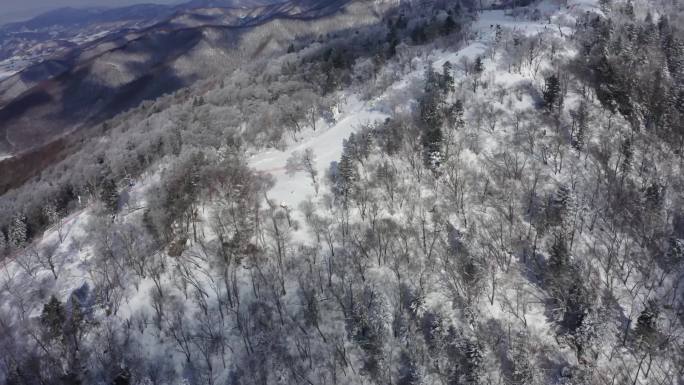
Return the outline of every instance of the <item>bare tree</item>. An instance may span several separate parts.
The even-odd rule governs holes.
[[[37,252],[38,260],[43,268],[50,270],[50,271],[56,281],[58,277],[56,269],[56,261],[55,256],[59,245],[55,244],[48,244],[39,252]]]
[[[310,148],[306,148],[302,154],[294,150],[286,162],[286,171],[289,175],[293,175],[301,171],[305,172],[310,177],[317,196],[319,191],[318,171],[316,167],[316,159],[314,151]]]

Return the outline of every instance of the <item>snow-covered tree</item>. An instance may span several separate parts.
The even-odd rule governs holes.
[[[543,93],[544,106],[551,111],[558,109],[562,103],[561,101],[560,84],[559,78],[554,74],[545,79],[545,85]]]
[[[115,181],[112,178],[108,177],[103,180],[103,181],[100,187],[100,198],[106,210],[110,213],[114,213],[118,210],[119,194],[117,186]]]
[[[28,231],[26,221],[26,217],[22,214],[18,214],[13,217],[8,230],[8,241],[10,248],[15,249],[19,249],[25,247],[28,239]]]
[[[6,237],[3,231],[0,228],[0,256],[5,254],[4,253],[7,251],[8,247],[8,242]]]
[[[306,148],[304,152],[300,153],[296,151],[292,152],[291,156],[286,160],[286,170],[288,174],[293,175],[298,172],[303,171],[308,175],[317,195],[319,190],[318,171],[316,167],[316,161],[314,151],[310,148]]]

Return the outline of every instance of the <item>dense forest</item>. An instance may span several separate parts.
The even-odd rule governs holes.
[[[684,384],[684,90],[684,7],[678,2],[603,0],[599,3],[546,0],[540,3],[498,5],[445,1],[384,4],[379,23],[296,39],[280,56],[253,60],[237,69],[144,104],[103,123],[80,149],[0,199],[0,383],[12,384],[620,384]],[[306,144],[343,126],[357,104],[381,117],[350,127],[344,143]],[[291,153],[282,169],[260,169],[255,162],[263,153]],[[282,198],[286,180],[295,180],[306,192],[292,204]],[[332,145],[340,155],[333,162],[321,163]]]

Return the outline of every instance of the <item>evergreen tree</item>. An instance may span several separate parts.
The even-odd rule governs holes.
[[[0,228],[0,256],[4,255],[8,247],[7,240],[3,231]]]
[[[579,328],[576,329],[572,336],[573,337],[571,341],[575,347],[577,359],[581,363],[591,362],[597,358],[598,351],[602,342],[601,338],[609,329],[609,313],[602,309],[598,309],[600,310],[588,312],[586,317]]]
[[[439,80],[438,75],[434,70],[432,62],[429,62],[426,66],[424,75],[425,81],[425,93],[427,94],[435,92],[439,89]]]
[[[355,163],[352,157],[350,147],[346,139],[343,144],[343,152],[337,170],[337,175],[335,183],[336,190],[339,195],[343,197],[345,205],[353,189],[353,187],[358,178],[358,171]]]
[[[646,188],[644,192],[646,207],[652,210],[656,211],[662,207],[664,201],[665,191],[665,186],[657,182],[651,182]]]
[[[110,213],[116,213],[118,207],[119,195],[116,184],[112,178],[108,177],[104,179],[100,188],[100,199],[104,205],[105,209]]]
[[[387,58],[391,58],[395,56],[396,52],[396,47],[399,45],[400,41],[397,29],[395,25],[388,19],[388,33],[386,39],[388,47],[386,54]]]
[[[128,369],[127,368],[123,368],[119,374],[115,377],[112,383],[112,385],[128,385],[132,384],[132,380],[131,379],[132,375]]]
[[[457,101],[447,108],[445,112],[445,118],[449,127],[453,129],[458,129],[463,128],[465,123],[463,116],[464,115],[463,104],[461,100],[457,100]]]
[[[572,265],[567,275],[567,280],[563,303],[561,303],[563,312],[561,324],[572,336],[584,325],[584,320],[591,310],[592,306],[591,294],[587,288],[583,283],[581,273],[576,265]]]
[[[575,117],[575,126],[572,138],[572,146],[578,151],[582,151],[585,143],[585,138],[588,128],[588,121],[589,119],[587,105],[586,101],[582,100],[579,105],[577,109],[574,113]]]
[[[635,16],[633,3],[631,1],[627,1],[624,5],[622,11],[624,15],[631,19],[634,19]]]
[[[443,71],[442,75],[444,86],[444,92],[453,93],[455,89],[454,79],[452,73],[452,64],[447,60],[442,67]]]
[[[560,107],[560,83],[558,78],[555,74],[545,79],[545,88],[543,94],[544,105],[547,109],[552,110]]]
[[[407,28],[408,24],[408,20],[404,13],[401,13],[397,19],[395,25],[397,29],[403,29]]]
[[[421,139],[423,147],[423,155],[425,164],[433,168],[438,167],[441,163],[442,135],[441,127],[443,123],[443,94],[439,85],[438,75],[433,71],[431,63],[426,70],[426,75],[425,92],[419,103],[420,120],[422,131]]]
[[[399,363],[397,385],[417,385],[421,383],[421,376],[420,369],[415,360],[410,353],[403,349],[399,357]]]
[[[650,94],[644,102],[646,108],[645,115],[645,123],[647,128],[654,128],[658,129],[662,128],[665,122],[665,116],[667,112],[667,109],[672,107],[668,105],[668,99],[669,93],[667,87],[668,80],[664,78],[666,70],[657,69],[652,79]]]
[[[444,22],[443,26],[442,27],[442,34],[446,36],[457,30],[458,26],[451,15],[448,15]]]
[[[564,236],[561,232],[560,234],[555,235],[553,243],[549,250],[548,268],[546,274],[547,286],[550,294],[559,307],[560,323],[568,332],[572,333],[580,327],[584,319],[590,308],[590,295],[582,284],[581,273],[578,267],[573,262],[570,257],[570,251]]]
[[[548,269],[552,281],[563,281],[563,278],[568,276],[569,270],[571,266],[570,254],[565,237],[562,233],[554,235],[554,240],[549,250]]]
[[[563,184],[561,184],[552,198],[549,203],[547,221],[552,225],[564,226],[572,216],[573,212],[574,204],[572,193],[568,187]]]
[[[665,56],[668,72],[674,76],[681,75],[684,65],[684,44],[675,36],[673,32],[667,32],[662,39],[662,49]]]
[[[482,58],[478,56],[475,61],[473,68],[473,73],[477,76],[479,76],[484,70],[484,64],[483,66]]]
[[[65,337],[67,337],[71,345],[74,349],[76,351],[80,350],[80,343],[84,334],[87,321],[86,315],[78,297],[72,294],[70,301],[67,304],[68,306],[66,310],[68,310],[66,319],[63,330]]]
[[[40,321],[49,339],[56,339],[61,337],[63,333],[63,326],[66,320],[66,313],[63,304],[53,295],[48,302],[44,306],[40,317]]]
[[[423,152],[425,164],[432,168],[436,168],[440,166],[442,162],[442,143],[443,137],[441,129],[439,126],[426,126],[423,131],[422,136]]]
[[[8,241],[10,248],[15,249],[19,249],[25,247],[28,240],[28,234],[26,221],[26,217],[22,214],[16,214],[11,222],[8,233]]]
[[[642,344],[649,346],[653,345],[657,336],[657,321],[659,314],[659,309],[656,300],[650,299],[640,314],[637,320],[636,330],[635,330],[638,341]]]
[[[60,217],[59,212],[56,206],[53,202],[47,202],[43,207],[42,211],[44,216],[47,223],[51,225],[59,221]]]
[[[511,385],[528,385],[533,383],[534,379],[534,366],[531,359],[532,358],[525,345],[525,341],[529,340],[529,336],[524,335],[520,335],[516,337],[511,350],[511,361],[512,365],[511,380]]]
[[[466,340],[464,346],[464,359],[463,368],[465,373],[464,378],[464,383],[470,385],[475,385],[480,383],[480,379],[483,371],[483,357],[482,348],[477,341],[471,342],[473,341]]]
[[[411,31],[410,37],[411,35],[411,40],[416,44],[424,44],[428,39],[428,37],[426,33],[426,27],[425,23],[421,23],[417,25],[416,25],[414,29]]]
[[[643,47],[647,47],[653,44],[657,41],[657,28],[653,20],[652,14],[649,9],[644,20],[644,25],[640,32],[639,45]]]

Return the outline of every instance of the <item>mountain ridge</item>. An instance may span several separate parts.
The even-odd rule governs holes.
[[[180,89],[212,74],[238,67],[241,60],[256,55],[269,55],[262,49],[285,51],[291,37],[313,35],[322,31],[334,29],[338,25],[352,25],[356,22],[353,15],[338,12],[353,3],[359,5],[357,11],[364,15],[372,13],[366,8],[370,3],[335,0],[322,2],[287,2],[252,8],[196,8],[189,12],[177,13],[163,21],[139,31],[124,31],[106,36],[72,51],[63,58],[48,60],[0,82],[0,119],[6,123],[0,128],[0,151],[15,156],[26,153],[30,157],[40,157],[40,148],[59,138],[72,135],[77,130],[91,129],[107,119],[140,103]],[[0,169],[6,175],[11,175],[9,160],[0,161]],[[213,14],[212,18],[196,24],[193,15]],[[15,184],[0,180],[0,186],[10,187]],[[371,15],[358,18],[362,24],[365,17],[377,18]],[[34,175],[40,167],[24,175]],[[37,74],[33,79],[26,75],[33,72]],[[347,21],[334,21],[339,16]],[[199,67],[188,63],[203,63]]]

